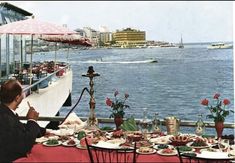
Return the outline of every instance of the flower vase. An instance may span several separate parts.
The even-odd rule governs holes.
[[[115,116],[114,119],[115,124],[116,126],[116,130],[120,130],[120,127],[123,122],[123,118],[119,116]]]
[[[224,128],[224,122],[220,121],[222,122],[215,122],[215,128],[217,133],[217,137],[218,139],[222,137],[222,133]]]

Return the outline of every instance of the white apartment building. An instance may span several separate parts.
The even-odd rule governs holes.
[[[99,34],[100,32],[93,29],[89,27],[84,27],[83,29],[85,33],[87,38],[90,39],[90,40],[92,44],[92,46],[98,46],[99,40]]]

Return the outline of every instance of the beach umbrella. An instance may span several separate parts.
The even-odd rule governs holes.
[[[92,45],[89,39],[86,38],[81,36],[82,35],[74,34],[72,35],[42,35],[39,39],[50,42],[57,42],[70,44],[75,45],[90,46]]]
[[[31,19],[21,20],[0,26],[0,34],[4,34],[21,35],[31,35],[31,48],[30,67],[30,75],[32,75],[32,65],[33,43],[33,39],[35,35],[65,35],[76,34],[77,32],[68,29],[68,28],[51,23],[39,20],[33,18]],[[31,77],[30,80],[30,84],[31,86],[32,79]]]
[[[72,35],[43,35],[39,37],[39,39],[49,42],[56,42],[55,47],[55,61],[56,59],[56,53],[57,43],[63,43],[71,45],[77,45],[88,46],[92,46],[92,45],[89,39],[85,38],[80,35],[76,34]],[[67,58],[66,56],[68,62],[69,51],[69,47],[68,46]]]

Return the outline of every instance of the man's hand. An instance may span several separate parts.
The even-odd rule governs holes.
[[[26,117],[28,119],[32,119],[36,121],[38,120],[39,115],[40,114],[36,111],[35,110],[33,107],[29,107],[31,108],[29,109],[27,114]]]

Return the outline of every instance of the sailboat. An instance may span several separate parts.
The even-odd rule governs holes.
[[[182,36],[181,34],[181,39],[179,44],[179,48],[184,48]]]

